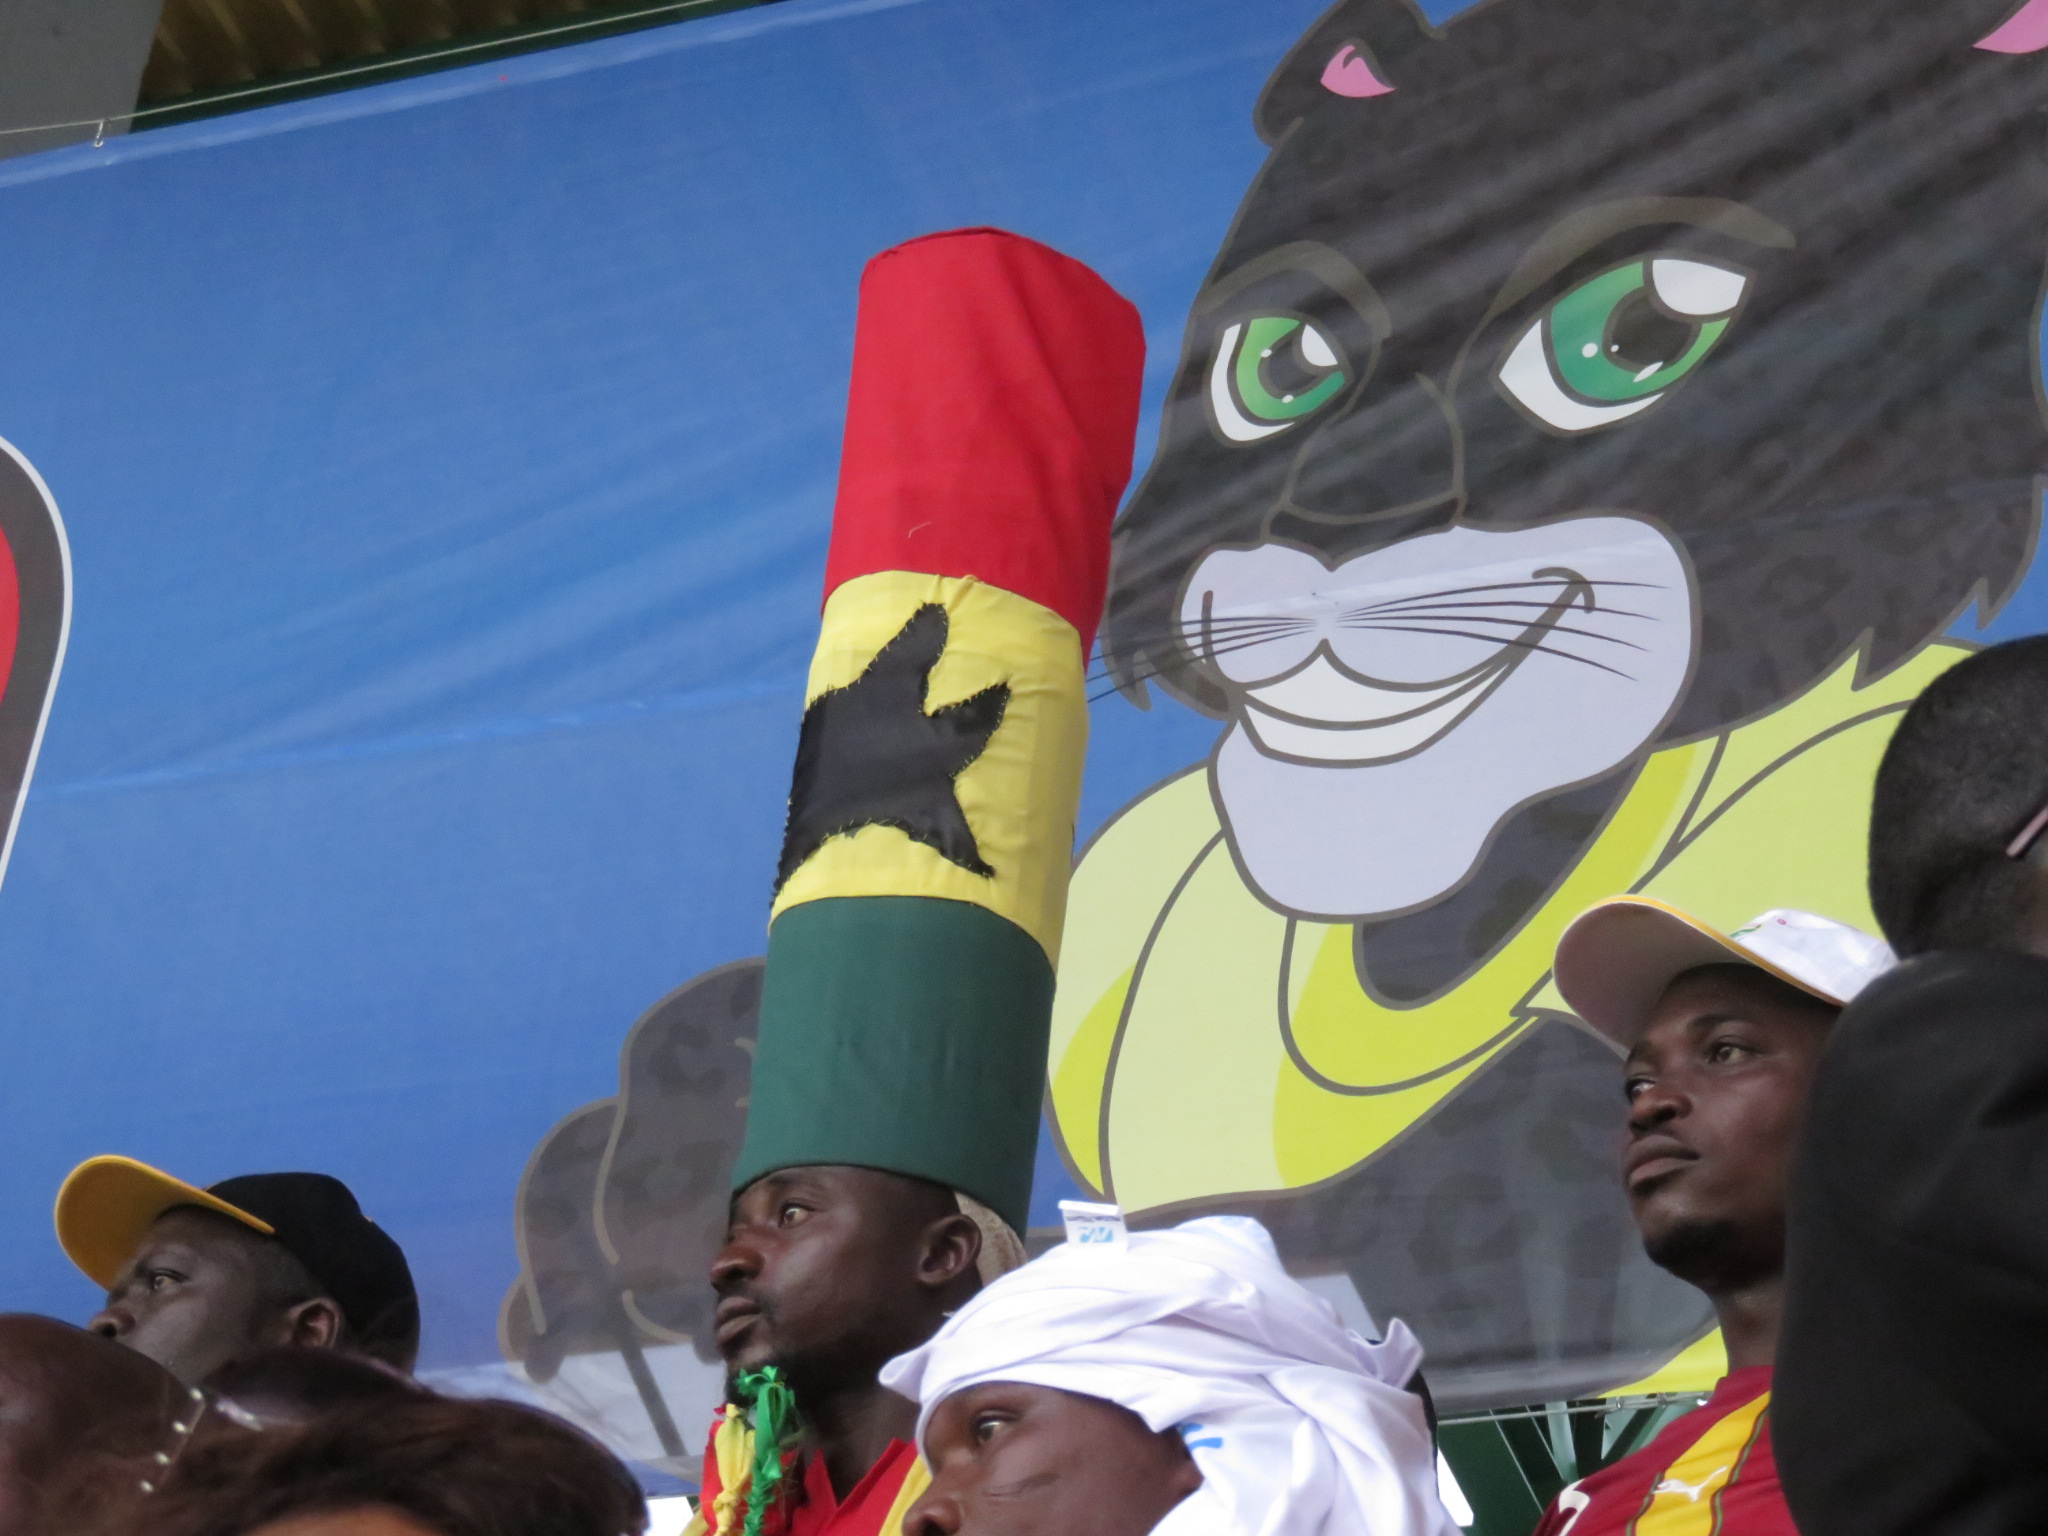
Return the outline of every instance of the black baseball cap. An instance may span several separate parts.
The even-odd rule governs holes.
[[[298,1260],[341,1309],[356,1347],[417,1339],[418,1303],[410,1268],[397,1241],[363,1213],[351,1189],[331,1175],[302,1172],[262,1173],[229,1178],[203,1189],[133,1159],[112,1155],[90,1158],[72,1171],[58,1192],[54,1215],[59,1242],[80,1271],[110,1291],[139,1248],[153,1223],[169,1210],[189,1206],[214,1211],[277,1241]]]

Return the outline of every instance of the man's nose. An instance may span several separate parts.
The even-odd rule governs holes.
[[[1425,375],[1413,374],[1405,381],[1372,388],[1347,411],[1316,428],[1299,453],[1284,504],[1268,521],[1269,536],[1307,545],[1337,558],[1448,525],[1458,513],[1459,495],[1454,411],[1436,384]]]
[[[731,1236],[710,1265],[709,1278],[714,1291],[722,1295],[744,1282],[758,1277],[763,1267],[763,1259],[758,1247],[740,1236]]]
[[[1683,1092],[1668,1082],[1658,1081],[1644,1086],[1630,1101],[1627,1121],[1632,1132],[1645,1132],[1679,1117],[1688,1108],[1688,1101]]]
[[[107,1338],[118,1340],[134,1328],[135,1322],[132,1312],[121,1302],[110,1298],[106,1306],[90,1320],[87,1326],[88,1330]]]
[[[963,1524],[959,1501],[951,1494],[934,1485],[907,1511],[902,1523],[903,1536],[955,1536]]]

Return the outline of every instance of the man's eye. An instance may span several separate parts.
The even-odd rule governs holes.
[[[1651,1086],[1651,1080],[1645,1077],[1631,1077],[1625,1081],[1624,1092],[1626,1099],[1631,1103]]]
[[[1328,333],[1314,323],[1295,316],[1267,315],[1232,324],[1220,336],[1210,370],[1209,395],[1216,426],[1232,442],[1250,442],[1282,432],[1327,403],[1349,383],[1349,371]]]
[[[993,1413],[984,1413],[975,1419],[973,1425],[974,1437],[978,1443],[987,1443],[1007,1420],[1004,1416]]]
[[[1655,257],[1623,264],[1582,283],[1558,299],[1522,332],[1499,368],[1497,381],[1509,398],[1549,429],[1572,435],[1605,426],[1643,411],[1696,368],[1727,332],[1751,284],[1747,274],[1716,263],[1679,257]]]
[[[1749,1048],[1739,1042],[1730,1040],[1721,1040],[1713,1043],[1709,1048],[1707,1055],[1709,1062],[1715,1064],[1724,1064],[1750,1054]]]
[[[781,1205],[778,1215],[779,1225],[790,1226],[801,1222],[809,1213],[807,1207],[791,1202]]]
[[[164,1270],[150,1270],[146,1277],[148,1288],[151,1293],[158,1293],[177,1283],[182,1277],[172,1272]]]

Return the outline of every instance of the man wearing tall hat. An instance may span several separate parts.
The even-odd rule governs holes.
[[[326,1174],[292,1172],[243,1175],[202,1188],[127,1157],[103,1156],[86,1160],[68,1176],[56,1197],[57,1238],[72,1261],[108,1295],[89,1328],[156,1361],[188,1384],[198,1384],[222,1366],[259,1349],[280,1344],[350,1350],[409,1372],[418,1353],[419,1311],[410,1268],[397,1242],[365,1215],[347,1185]]]
[[[820,640],[812,665],[773,906],[756,1057],[727,1243],[711,1268],[730,1399],[706,1457],[700,1527],[719,1536],[891,1536],[929,1479],[910,1442],[917,1409],[878,1384],[882,1364],[925,1341],[989,1279],[1021,1262],[1086,731],[1085,668],[1106,585],[1110,524],[1130,470],[1144,350],[1138,313],[1082,264],[1000,230],[964,230],[915,240],[875,258],[864,275]]]

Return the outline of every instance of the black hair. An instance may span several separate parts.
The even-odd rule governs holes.
[[[359,1323],[345,1319],[344,1345],[351,1351],[408,1373],[413,1370],[419,1353],[420,1321],[416,1296],[408,1295],[393,1303],[384,1313]]]
[[[249,1427],[272,1428],[306,1423],[326,1413],[375,1401],[412,1400],[433,1395],[427,1387],[388,1365],[352,1350],[307,1348],[284,1344],[244,1355],[213,1371],[202,1385],[217,1410],[236,1423]]]
[[[242,1536],[296,1516],[335,1514],[372,1507],[397,1510],[442,1536],[637,1536],[645,1527],[645,1499],[624,1464],[590,1437],[552,1415],[506,1401],[449,1399],[421,1392],[417,1397],[395,1396],[330,1411],[301,1426],[253,1431],[218,1426],[195,1437],[176,1458],[158,1489],[133,1507],[134,1523],[115,1528],[158,1536]]]
[[[250,1245],[260,1304],[267,1310],[286,1310],[306,1301],[325,1296],[327,1291],[299,1259],[274,1238],[251,1232],[254,1242]],[[230,1225],[240,1225],[223,1216]]]
[[[0,1457],[0,1527],[10,1536],[72,1536],[153,1472],[154,1454],[171,1443],[175,1425],[195,1406],[188,1390],[155,1361],[106,1337],[50,1318],[26,1314],[5,1314],[0,1316]]]
[[[1937,949],[2015,948],[2038,900],[2040,844],[2028,858],[2011,859],[2004,850],[2048,800],[2048,635],[2002,643],[1971,656],[1935,680],[1905,713],[1883,757],[1876,779],[1869,843],[1869,876],[1872,907],[1885,935],[1902,958]]]

